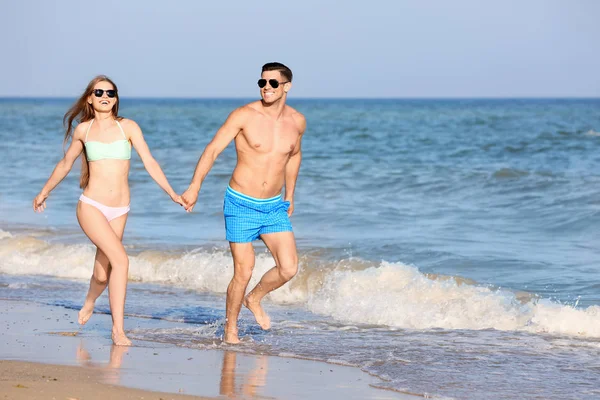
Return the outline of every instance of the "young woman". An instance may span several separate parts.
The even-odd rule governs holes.
[[[123,234],[129,210],[130,196],[128,178],[132,145],[138,153],[148,173],[174,202],[184,205],[181,199],[172,189],[159,165],[152,156],[142,134],[140,127],[133,121],[118,116],[119,100],[117,86],[107,76],[98,76],[89,83],[84,93],[66,113],[62,121],[66,126],[65,145],[72,136],[70,146],[39,194],[33,199],[33,207],[36,212],[42,212],[46,207],[46,200],[51,192],[68,174],[78,156],[82,153],[82,169],[80,185],[84,190],[77,205],[77,218],[83,231],[97,248],[93,272],[85,302],[79,313],[78,322],[85,325],[93,313],[95,302],[108,285],[109,299],[113,323],[112,338],[115,345],[132,345],[124,331],[124,309],[128,276],[129,261],[122,242]],[[76,118],[80,122],[73,131],[73,122]]]

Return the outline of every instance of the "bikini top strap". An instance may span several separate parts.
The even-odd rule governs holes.
[[[86,131],[85,140],[84,138],[84,143],[87,142],[88,135],[91,127],[94,121],[94,119],[92,119]]]
[[[123,136],[125,140],[128,140],[122,127],[118,120],[115,119],[115,121],[119,127]]]

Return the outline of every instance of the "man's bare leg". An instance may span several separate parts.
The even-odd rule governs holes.
[[[246,289],[251,277],[255,262],[255,255],[252,243],[236,243],[230,242],[230,246],[234,263],[234,275],[227,289],[226,312],[226,319],[224,335],[224,342],[232,344],[236,344],[240,342],[238,335],[238,331],[237,322]]]
[[[265,312],[260,303],[264,296],[283,285],[293,278],[297,272],[298,268],[298,259],[295,239],[293,233],[288,231],[261,235],[261,238],[271,253],[275,260],[276,266],[265,273],[258,284],[244,299],[244,305],[253,313],[258,324],[264,329],[269,329],[271,325],[269,316]]]
[[[223,355],[223,361],[221,374],[220,389],[220,394],[231,398],[235,397],[236,393],[235,381],[236,373],[235,375],[237,353],[234,351],[225,351]]]
[[[97,248],[94,265],[94,268],[90,283],[89,289],[83,306],[79,312],[78,317],[79,324],[83,325],[87,323],[93,313],[93,312],[97,298],[102,294],[107,287],[110,274],[111,268],[108,258],[99,248]],[[122,240],[125,226],[127,219],[127,213],[125,215],[109,222],[109,224],[117,236]]]
[[[259,393],[264,386],[266,386],[266,381],[268,370],[268,360],[267,356],[262,355],[256,357],[256,363],[252,371],[249,372],[246,382],[242,385],[242,392],[246,397],[251,399],[259,397]]]

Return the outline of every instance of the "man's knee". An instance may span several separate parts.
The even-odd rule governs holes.
[[[234,270],[234,275],[233,279],[239,283],[246,284],[250,281],[254,267],[254,263],[235,263]]]
[[[285,260],[281,260],[278,270],[280,275],[282,279],[288,281],[294,277],[298,271],[298,257],[291,257]]]

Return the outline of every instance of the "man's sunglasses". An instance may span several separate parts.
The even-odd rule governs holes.
[[[289,81],[284,82],[280,82],[275,79],[269,79],[268,82],[270,86],[274,89],[278,88],[280,84],[290,83],[289,82]],[[259,88],[263,88],[266,86],[267,82],[267,80],[265,79],[259,79],[257,83],[258,83]]]
[[[104,92],[106,92],[107,97],[112,98],[114,98],[116,95],[116,90],[108,90],[98,89],[94,89],[93,94],[96,95],[94,96],[99,98],[103,96]]]

